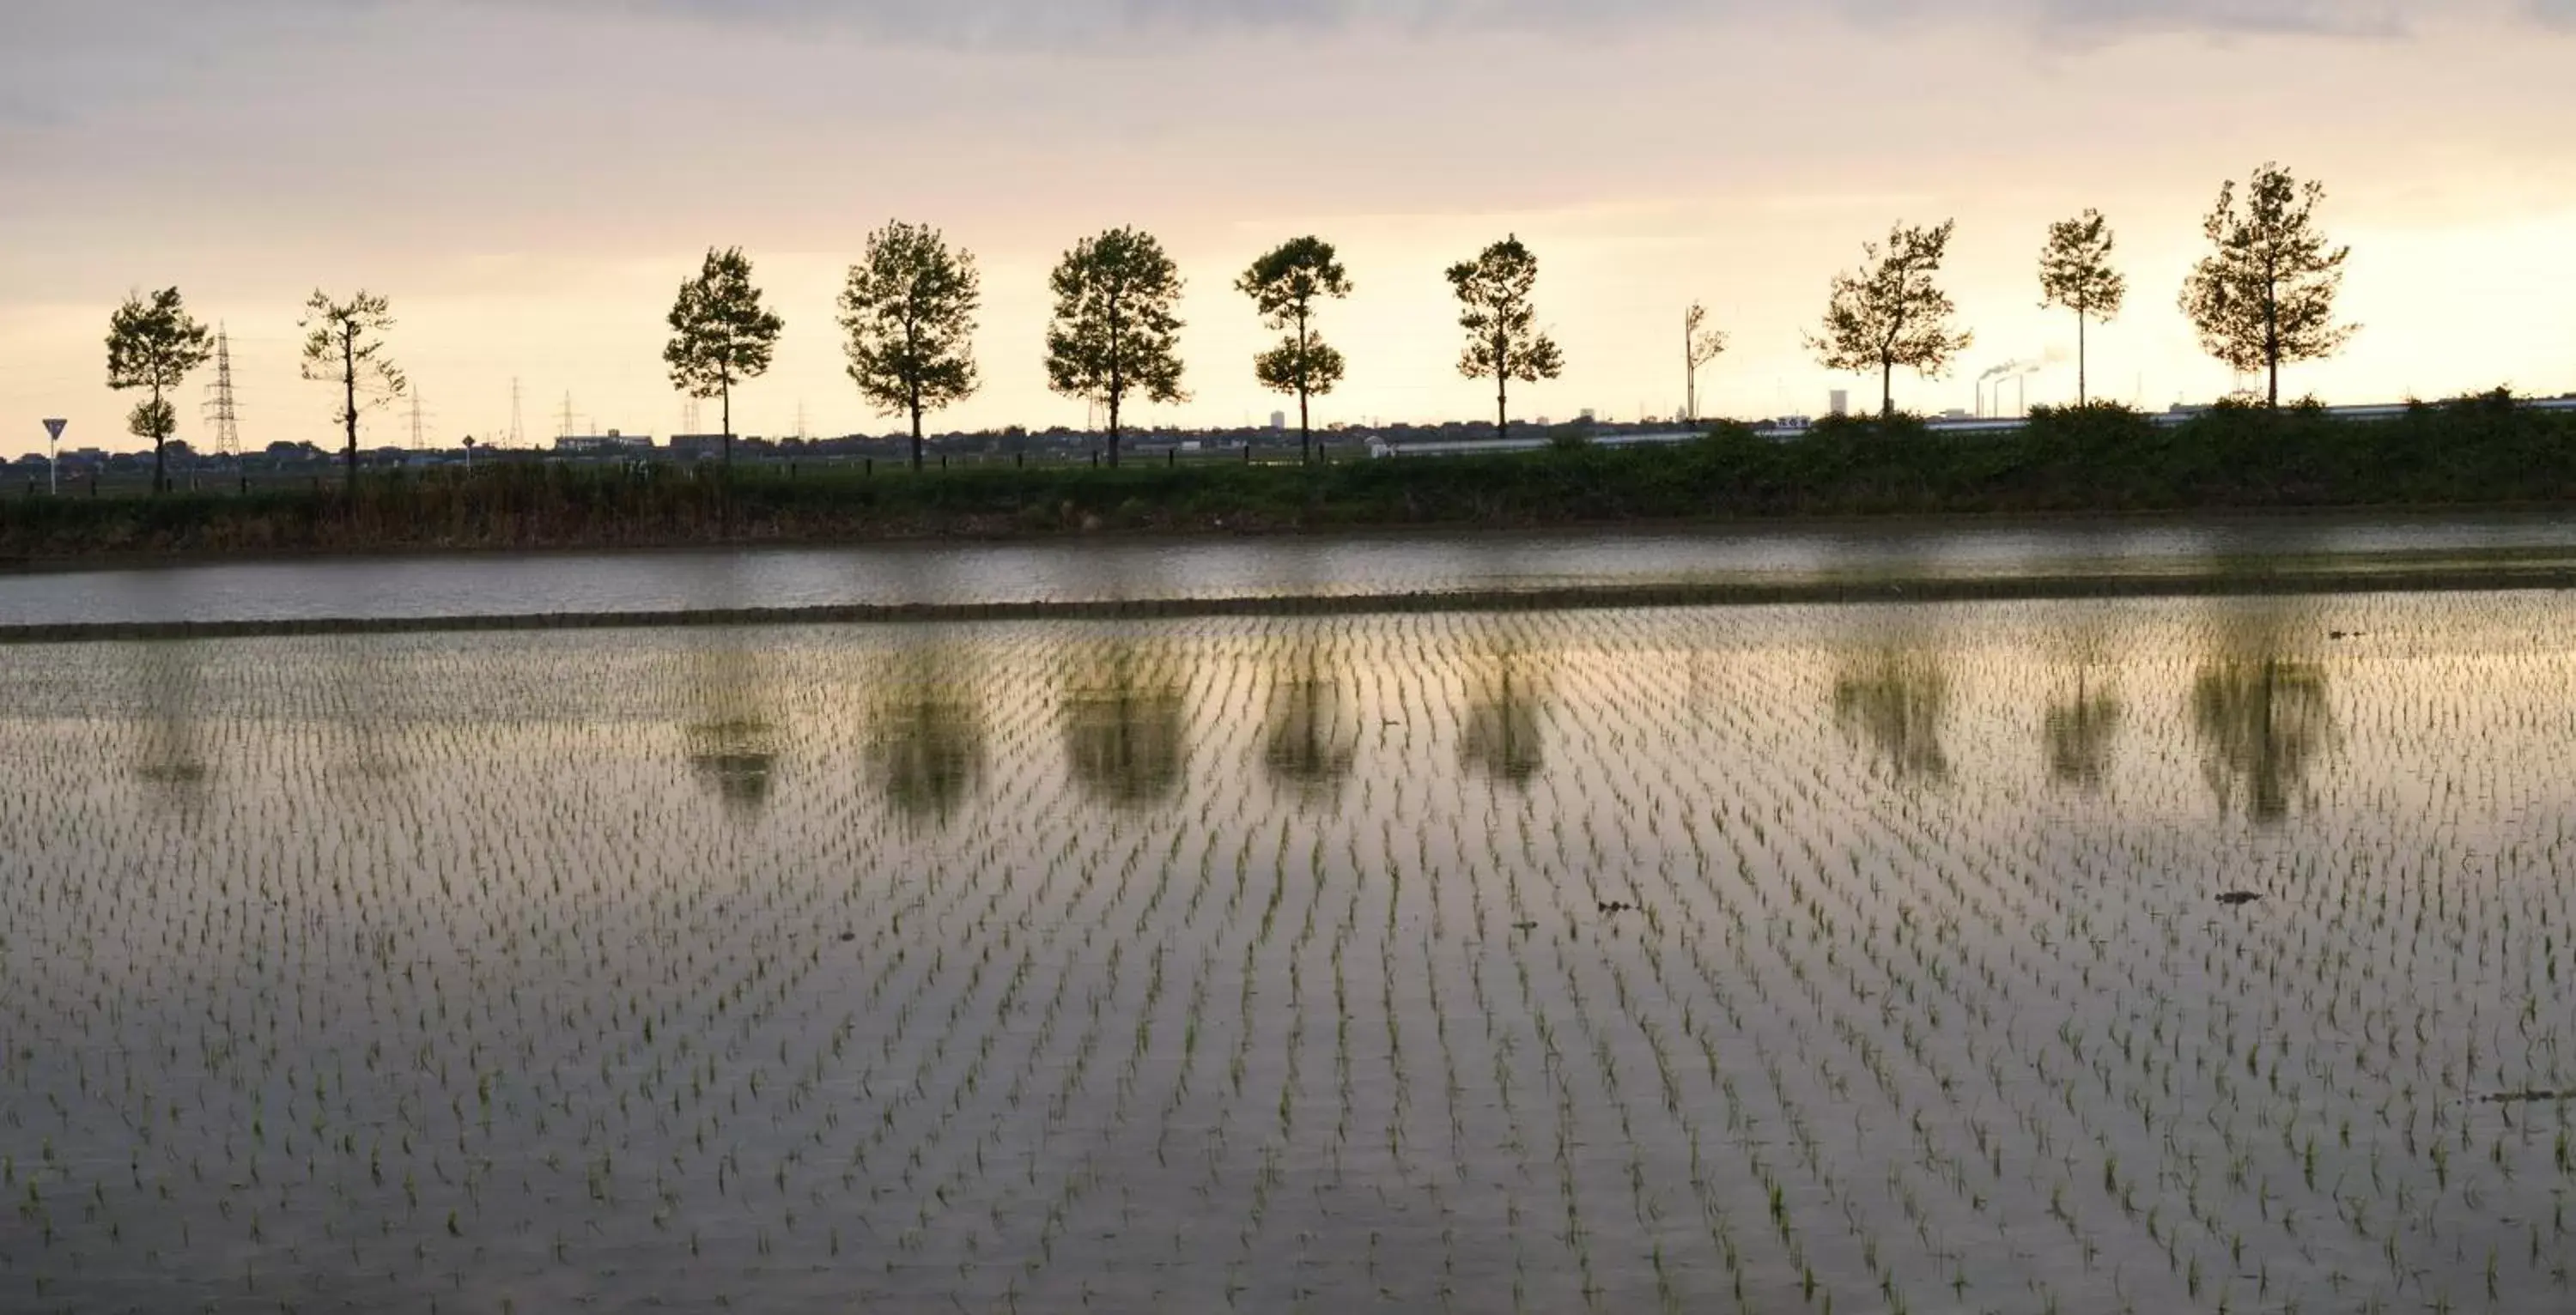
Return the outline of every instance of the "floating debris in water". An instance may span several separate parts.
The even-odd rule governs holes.
[[[2233,890],[2218,895],[2217,899],[2220,903],[2233,906],[2239,906],[2256,902],[2264,897],[2259,893],[2237,890]]]

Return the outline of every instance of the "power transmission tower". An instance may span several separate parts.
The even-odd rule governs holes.
[[[572,437],[575,423],[572,396],[568,391],[564,398],[560,419],[559,437]]]
[[[694,435],[700,432],[700,413],[698,400],[692,397],[684,401],[683,428],[685,432]]]
[[[512,382],[512,400],[507,445],[514,449],[523,447],[525,443],[522,422],[521,389],[521,381],[515,376]]]
[[[801,400],[798,405],[795,436],[800,440],[807,438],[805,405]]]
[[[427,412],[424,408],[422,392],[414,388],[410,394],[409,422],[410,426],[410,450],[417,453],[425,448],[425,423],[434,417],[434,413]]]
[[[217,344],[217,372],[212,394],[204,409],[205,417],[214,430],[215,446],[219,454],[228,457],[239,457],[238,417],[228,339],[228,330],[219,325]]]

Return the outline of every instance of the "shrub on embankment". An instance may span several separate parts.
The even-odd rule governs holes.
[[[865,472],[855,467],[745,468],[726,481],[711,469],[523,464],[367,478],[353,496],[333,487],[236,495],[0,499],[0,557],[39,560],[115,554],[228,554],[464,547],[647,546],[721,541],[806,542],[955,535],[1048,535],[1111,531],[1256,531],[1381,526],[1529,526],[1792,516],[2576,503],[2576,412],[2535,410],[2492,395],[2415,408],[2388,421],[2340,420],[2319,410],[2224,407],[2175,426],[2114,405],[2038,411],[2021,431],[1957,434],[1931,431],[1912,418],[1831,420],[1786,443],[1721,423],[1699,442],[1649,447],[1558,446],[1522,454],[1367,461],[1327,466],[1132,464],[1120,470],[1054,467]]]

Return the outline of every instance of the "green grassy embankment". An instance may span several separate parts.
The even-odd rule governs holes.
[[[1833,516],[2491,505],[2576,505],[2576,412],[2529,410],[2496,395],[2416,408],[2393,421],[2340,421],[2315,410],[2222,409],[2175,427],[2113,405],[2039,412],[2024,431],[1991,435],[1934,435],[1913,420],[1829,422],[1797,441],[1773,442],[1723,424],[1697,443],[1624,449],[1572,446],[1525,454],[1366,461],[1318,467],[1140,462],[1118,470],[992,467],[928,472],[747,468],[730,478],[681,467],[507,466],[478,472],[370,475],[351,496],[335,486],[215,496],[0,498],[0,559],[29,563],[113,557],[254,555],[439,549],[664,546],[719,542],[835,542],[936,536],[1025,537],[1109,532],[1266,532],[1378,527],[1514,527]]]

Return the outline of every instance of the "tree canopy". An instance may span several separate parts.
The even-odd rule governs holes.
[[[1821,365],[1831,370],[1861,373],[1876,371],[1882,376],[1882,417],[1894,418],[1892,372],[1901,365],[1931,379],[1944,375],[1958,354],[1973,346],[1973,334],[1950,327],[1956,306],[1935,282],[1956,222],[1947,220],[1935,228],[1896,226],[1885,244],[1866,243],[1861,269],[1836,274],[1822,331],[1805,337]]]
[[[1462,308],[1459,322],[1468,339],[1457,368],[1464,377],[1495,379],[1498,436],[1508,436],[1508,386],[1511,381],[1536,382],[1559,377],[1564,367],[1563,353],[1551,337],[1537,329],[1532,294],[1539,265],[1531,250],[1513,235],[1484,249],[1475,259],[1452,265],[1445,273]]]
[[[923,465],[923,413],[966,399],[980,384],[971,346],[980,302],[980,277],[972,254],[949,246],[936,228],[893,222],[869,236],[863,261],[852,267],[839,302],[849,374],[863,396],[884,414],[907,414],[911,421],[912,463],[917,470]]]
[[[763,306],[760,290],[752,283],[752,267],[740,248],[710,249],[698,276],[683,282],[667,322],[673,333],[664,354],[674,386],[692,398],[722,399],[724,458],[729,467],[733,430],[730,418],[730,391],[735,384],[762,376],[770,366],[775,344],[784,327],[779,317]]]
[[[1329,394],[1345,374],[1346,359],[1314,330],[1311,323],[1319,300],[1346,298],[1353,287],[1332,245],[1312,235],[1293,239],[1257,259],[1237,282],[1237,288],[1253,299],[1268,329],[1287,331],[1284,340],[1255,358],[1255,377],[1264,387],[1298,398],[1302,459],[1312,459],[1310,398]]]
[[[2091,320],[2109,321],[2119,314],[2125,302],[2126,278],[2110,264],[2117,243],[2100,211],[2088,209],[2080,217],[2052,224],[2039,266],[2044,306],[2074,310],[2078,320],[2079,406],[2089,401],[2086,325]]]
[[[130,433],[154,442],[154,493],[167,489],[165,447],[176,428],[176,408],[164,396],[213,355],[209,332],[186,312],[180,292],[174,287],[152,293],[148,301],[140,294],[132,295],[111,317],[107,346],[108,385],[114,390],[148,390],[149,395],[129,416]]]
[[[2265,373],[2268,405],[2278,408],[2280,366],[2331,357],[2359,330],[2357,325],[2338,322],[2334,310],[2350,248],[2330,247],[2314,218],[2325,191],[2317,182],[2300,183],[2283,167],[2269,162],[2256,170],[2246,186],[2241,211],[2234,181],[2225,182],[2203,228],[2213,249],[2186,278],[2179,305],[2195,326],[2204,350],[2240,374]]]
[[[1184,285],[1175,264],[1151,235],[1124,226],[1081,241],[1063,257],[1050,279],[1057,303],[1047,336],[1047,369],[1051,388],[1059,394],[1097,402],[1108,410],[1109,464],[1118,464],[1123,405],[1132,392],[1166,404],[1187,399],[1181,387],[1183,368],[1177,354],[1177,331],[1183,326],[1174,309]]]

